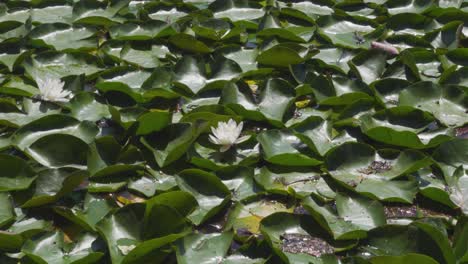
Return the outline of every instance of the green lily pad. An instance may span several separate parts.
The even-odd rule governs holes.
[[[169,28],[166,22],[159,21],[153,21],[143,24],[129,23],[113,26],[109,31],[112,38],[118,40],[147,40],[152,39],[157,37],[169,35],[173,33],[173,29]]]
[[[97,121],[103,118],[110,118],[110,113],[108,107],[104,104],[97,101],[95,96],[89,93],[80,93],[75,95],[71,101],[70,100],[71,106],[71,112],[72,116],[81,121],[86,121],[84,120],[93,121]]]
[[[12,201],[10,195],[6,192],[0,192],[0,201],[2,201],[2,205],[0,208],[0,227],[2,227],[8,224],[15,220],[15,214],[14,214]]]
[[[276,46],[263,52],[258,55],[257,60],[258,63],[270,66],[285,67],[290,66],[288,65],[298,64],[304,61],[304,58],[299,55],[295,50],[288,47]]]
[[[233,21],[248,20],[254,20],[260,18],[265,14],[261,7],[258,3],[253,2],[253,3],[246,1],[222,1],[218,0],[211,3],[210,7],[214,12],[214,16],[217,18],[228,18]]]
[[[138,48],[130,46],[126,46],[121,50],[120,55],[120,59],[130,64],[137,65],[144,68],[155,68],[161,64],[160,59],[164,59],[169,53],[169,49],[164,46],[160,46],[154,45],[149,48]]]
[[[249,140],[248,142],[242,143],[230,148],[227,152],[219,152],[219,146],[209,142],[208,137],[202,137],[198,142],[194,143],[193,147],[189,150],[188,155],[191,163],[196,164],[197,166],[209,169],[220,169],[235,165],[248,166],[258,161],[260,157],[259,145]]]
[[[260,234],[260,226],[262,219],[263,219],[275,213],[280,212],[285,212],[292,213],[292,208],[287,208],[285,204],[275,201],[262,200],[246,204],[237,203],[233,209],[228,216],[228,220],[226,224],[226,229],[232,228],[236,233],[238,237],[245,231],[252,234]]]
[[[89,234],[83,234],[72,247],[67,247],[64,242],[64,234],[61,232],[55,232],[46,234],[40,237],[26,242],[23,247],[22,250],[25,254],[36,262],[41,263],[73,263],[79,261],[86,263],[97,263],[103,257],[104,253],[95,251],[91,249],[91,244],[96,240],[96,236]]]
[[[31,96],[38,93],[38,89],[30,84],[26,83],[23,79],[16,77],[12,77],[2,84],[2,93],[6,94],[17,95],[27,96]]]
[[[281,212],[270,215],[262,220],[260,229],[266,238],[269,244],[277,255],[286,263],[295,263],[295,261],[305,261],[315,263],[320,263],[327,260],[330,261],[337,258],[330,256],[335,250],[339,251],[339,247],[345,244],[353,244],[352,240],[350,243],[345,242],[336,248],[332,245],[330,236],[322,229],[313,227],[317,224],[309,215],[295,215]]]
[[[5,109],[5,112],[0,113],[0,121],[2,125],[14,127],[18,127],[29,123],[37,119],[53,114],[60,114],[60,108],[56,105],[50,104],[45,102],[41,102],[35,101],[28,99],[24,99],[21,110],[15,107],[17,109]]]
[[[191,194],[197,201],[199,207],[187,217],[196,225],[199,225],[204,222],[217,213],[230,201],[231,194],[228,188],[213,174],[201,170],[193,169],[189,169],[181,172],[177,177],[178,184],[181,189]]]
[[[331,150],[327,155],[325,161],[326,167],[329,173],[336,179],[351,186],[359,184],[361,181],[371,179],[378,180],[382,179],[391,180],[415,171],[430,164],[430,160],[422,153],[414,150],[408,150],[393,154],[390,158],[383,155],[385,153],[379,153],[370,146],[362,143],[350,142],[341,145]]]
[[[201,54],[209,53],[212,51],[208,46],[191,35],[180,33],[181,34],[176,34],[171,37],[170,40],[171,43],[178,48],[189,52],[198,53],[203,53]]]
[[[314,158],[311,154],[307,146],[300,141],[300,139],[293,135],[290,131],[284,130],[269,130],[257,136],[257,139],[262,147],[262,150],[264,154],[264,158],[268,161],[274,164],[290,166],[314,166],[322,163],[321,161]]]
[[[124,264],[128,264],[133,263],[135,264],[150,261],[153,263],[164,263],[169,254],[168,251],[168,246],[173,242],[180,238],[184,237],[185,233],[179,234],[174,234],[162,237],[163,238],[157,238],[144,241],[134,248],[130,245],[131,250],[126,255],[121,262]]]
[[[98,131],[97,127],[93,124],[88,122],[80,122],[77,120],[68,116],[62,115],[49,115],[36,120],[24,126],[17,130],[12,139],[14,144],[20,149],[23,150],[27,148],[33,144],[38,140],[46,136],[59,133],[65,135],[65,134],[75,136],[87,143],[92,142]]]
[[[463,139],[456,139],[449,141],[442,144],[433,152],[433,158],[437,161],[442,170],[447,181],[450,181],[450,178],[459,167],[466,169],[467,159],[468,161],[468,155],[466,151],[467,141]]]
[[[126,0],[114,2],[105,3],[93,0],[89,1],[78,2],[74,7],[72,15],[73,23],[78,24],[98,25],[109,26],[118,23],[123,22],[123,20],[116,16],[119,11],[127,5],[129,4],[130,0]]]
[[[246,200],[255,196],[258,191],[254,182],[253,177],[254,173],[253,169],[249,167],[237,166],[232,166],[215,171],[216,175],[220,178],[223,183],[232,193],[232,200],[239,201]]]
[[[392,256],[397,262],[399,258],[404,259],[403,255],[419,255],[422,261],[429,261],[426,263],[454,263],[455,259],[447,239],[439,229],[434,225],[437,223],[424,222],[420,221],[416,221],[412,224],[407,226],[398,226],[391,225],[378,228],[369,232],[369,247],[365,247],[365,250],[375,255]],[[378,257],[379,261],[384,261],[385,257]]]
[[[172,124],[161,131],[146,136],[141,139],[143,144],[152,151],[159,166],[166,166],[178,159],[185,154],[185,152],[196,139],[196,138],[200,132],[200,127],[186,123],[178,123],[176,124]],[[161,142],[158,138],[164,138],[169,139],[165,142]]]
[[[31,217],[33,218],[21,219],[14,223],[5,231],[0,232],[0,249],[7,251],[19,251],[26,240],[36,235],[47,231],[51,231],[52,227],[51,223],[43,220],[38,219]]]
[[[459,261],[464,261],[468,258],[467,249],[467,242],[466,244],[468,237],[468,228],[466,219],[457,223],[456,228],[455,226],[454,245],[454,253],[456,257]]]
[[[21,200],[22,198],[25,202],[20,206],[24,208],[41,206],[41,205],[53,203],[68,193],[73,191],[87,176],[87,173],[83,171],[70,172],[64,169],[54,169],[52,170],[44,170],[38,173],[38,175],[31,187],[23,191],[20,191],[18,195],[22,195]]]
[[[448,182],[449,187],[450,199],[456,206],[460,208],[462,212],[466,215],[468,214],[468,197],[467,193],[468,183],[468,176],[466,172],[462,167],[459,167],[454,173],[451,178]]]
[[[296,132],[295,135],[303,141],[306,144],[320,155],[323,156],[330,150],[336,146],[351,141],[355,141],[356,139],[352,137],[344,130],[337,133],[333,130],[331,122],[328,122],[317,116],[312,116],[299,123],[292,125],[292,129]]]
[[[3,191],[16,190],[20,190],[28,188],[36,178],[36,174],[32,168],[22,159],[14,156],[1,154],[0,157],[0,167],[4,172],[4,176],[1,177],[0,190]]]
[[[186,16],[187,14],[184,10],[180,10],[176,7],[172,7],[174,8],[167,10],[164,8],[159,9],[154,12],[150,12],[148,15],[151,19],[155,20],[166,21],[170,23],[170,22],[175,21],[182,17]]]
[[[399,100],[399,105],[406,106],[412,106],[431,113],[435,117],[442,123],[448,126],[461,126],[468,122],[468,118],[466,117],[465,112],[468,107],[464,102],[466,102],[466,93],[464,92],[462,87],[452,86],[439,86],[430,82],[420,82],[410,86],[400,93]]]
[[[345,196],[339,193],[336,195],[336,208],[326,204],[321,205],[309,197],[304,200],[303,205],[311,214],[322,227],[332,234],[335,239],[343,240],[344,239],[357,239],[366,237],[369,230],[386,224],[383,206],[377,201],[368,199],[363,197]]]
[[[29,75],[35,78],[41,77],[45,75],[49,75],[53,77],[60,78],[70,76],[75,76],[84,74],[90,76],[96,74],[102,70],[96,63],[95,57],[84,53],[58,53],[52,52],[50,53],[43,53],[39,55],[35,55],[33,58],[25,60],[22,64],[25,68]]]
[[[142,236],[141,228],[142,226],[143,218],[145,207],[143,204],[130,204],[108,215],[103,219],[97,223],[96,227],[98,231],[107,242],[111,258],[113,263],[121,263],[125,257],[129,252],[123,249],[136,247],[141,242]]]
[[[175,191],[173,192],[168,192],[154,197],[146,202],[146,208],[144,220],[144,229],[147,230],[144,235],[146,239],[150,238],[163,237],[172,234],[179,233],[183,233],[190,230],[189,224],[185,217],[195,210],[196,205],[197,207],[197,202],[194,197],[187,193],[179,191]]]
[[[95,227],[97,223],[101,220],[112,210],[116,208],[115,203],[109,199],[107,199],[98,195],[93,195],[88,193],[83,200],[83,205],[72,208],[58,206],[54,207],[54,211],[59,215],[63,217],[73,223],[89,231],[96,231]]]
[[[372,264],[399,263],[404,263],[415,262],[423,264],[433,264],[438,263],[432,258],[424,255],[411,253],[403,256],[382,256],[374,257],[370,260]]]
[[[364,52],[360,53],[353,58],[349,63],[351,70],[363,81],[368,84],[378,80],[383,73],[386,65],[386,54],[375,50],[370,50],[372,51]]]
[[[224,88],[221,97],[221,102],[225,105],[233,109],[237,113],[247,118],[255,120],[262,120],[266,119],[275,124],[281,123],[286,112],[292,103],[295,92],[291,86],[281,79],[271,79],[266,82],[265,86],[259,89],[260,91],[254,94],[247,85],[241,83],[235,84],[227,84]]]
[[[175,80],[177,85],[192,94],[196,94],[205,89],[216,88],[222,88],[226,82],[238,77],[242,71],[238,64],[230,59],[221,58],[211,65],[211,74],[207,74],[203,61],[197,61],[194,57],[187,56],[177,64],[175,70],[176,76]]]
[[[68,167],[85,168],[86,164],[86,154],[88,150],[88,145],[83,141],[75,136],[64,134],[51,134],[40,138],[25,149],[26,153],[38,162],[45,166],[52,168]]]
[[[281,171],[277,172],[266,167],[262,167],[257,175],[255,175],[255,180],[266,190],[271,193],[276,193],[286,195],[296,195],[301,198],[309,196],[313,193],[317,193],[318,185],[320,178],[320,174],[317,172],[310,171],[312,172],[292,171]]]
[[[21,62],[25,57],[25,56],[29,55],[29,52],[24,50],[18,49],[10,49],[6,48],[2,50],[0,50],[0,64],[4,64],[8,68],[11,73]]]
[[[367,0],[359,1],[309,0],[192,0],[178,1],[101,0],[0,0],[0,170],[0,263],[70,263],[162,264],[175,262],[217,264],[312,263],[316,264],[387,263],[467,264],[468,146],[467,92],[468,82],[468,4],[461,0]],[[241,135],[227,129],[217,131],[227,137],[246,137],[222,152],[221,145],[210,141],[211,129],[231,119],[243,124]],[[59,102],[52,99],[61,95],[61,88],[73,94]],[[64,82],[62,88],[54,79]]]
[[[223,233],[201,234],[191,234],[178,241],[175,246],[176,252],[177,262],[183,264],[195,262],[200,263],[211,263],[215,259],[218,261],[222,261],[227,254],[233,235],[230,231]]]
[[[250,73],[254,73],[260,71],[262,71],[258,68],[256,59],[259,51],[256,49],[247,49],[240,47],[230,47],[229,49],[225,49],[224,52],[224,56],[229,59],[235,61],[241,68],[243,72],[243,75],[247,75]],[[261,70],[265,70],[267,69],[263,69]]]
[[[310,85],[311,89],[319,104],[324,105],[336,106],[349,105],[359,100],[366,100],[373,101],[372,97],[370,96],[371,92],[368,86],[361,81],[348,79],[341,76],[335,76],[331,78],[323,76],[317,76],[313,74],[307,74],[304,82]]]
[[[31,11],[31,21],[34,23],[47,24],[60,23],[71,24],[72,18],[73,7],[69,5],[52,5],[50,6],[46,6],[42,8],[33,8]]]
[[[128,188],[133,191],[140,193],[148,197],[152,196],[158,191],[167,191],[172,189],[177,186],[175,178],[171,175],[166,174],[161,171],[157,171],[146,168],[149,171],[150,175],[144,176],[137,179],[131,179],[128,184]]]
[[[433,147],[450,139],[451,137],[442,133],[443,134],[435,133],[422,133],[433,120],[433,117],[429,114],[413,107],[405,106],[400,106],[380,111],[373,115],[369,114],[364,115],[360,117],[362,131],[368,136],[373,139],[391,145],[421,149]]]
[[[71,27],[65,24],[55,23],[57,24],[45,24],[37,27],[31,32],[30,36],[32,45],[39,46],[52,47],[56,50],[62,51],[73,50],[89,50],[96,49],[97,45],[97,41],[91,37],[96,33],[92,30],[87,28],[77,28]]]

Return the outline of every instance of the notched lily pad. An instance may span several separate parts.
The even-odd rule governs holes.
[[[427,130],[429,125],[435,120],[430,114],[409,106],[400,106],[380,111],[374,114],[366,114],[360,117],[361,129],[366,135],[375,140],[392,145],[417,149],[421,149],[433,147],[452,138],[441,131]]]
[[[300,197],[305,197],[313,193],[318,193],[320,188],[319,181],[321,178],[319,172],[313,171],[308,171],[289,169],[283,169],[285,170],[263,167],[259,171],[259,173],[255,175],[255,179],[263,188],[271,193],[276,193],[286,195],[296,195]]]
[[[4,172],[2,177],[0,177],[0,190],[5,191],[16,190],[20,190],[28,188],[37,177],[36,173],[26,161],[20,158],[14,156],[1,154],[0,157],[0,169]]]
[[[266,81],[264,85],[254,92],[249,88],[247,84],[239,82],[237,84],[229,83],[223,89],[221,97],[221,103],[231,108],[237,113],[249,119],[259,121],[265,119],[277,126],[282,126],[283,118],[286,112],[294,101],[295,92],[292,86],[284,80],[273,78]]]
[[[257,139],[262,147],[264,158],[268,161],[274,164],[289,166],[314,166],[322,163],[321,161],[316,159],[310,149],[288,130],[269,130],[258,135]]]
[[[334,239],[354,239],[366,237],[367,235],[366,231],[385,224],[386,220],[383,206],[377,201],[362,197],[356,196],[348,197],[338,193],[336,197],[336,204],[335,206],[328,204],[318,204],[313,198],[309,197],[303,201],[303,205],[320,225],[333,235]]]
[[[333,256],[329,255],[348,247],[352,247],[354,241],[344,241],[340,242],[334,241],[331,238],[322,228],[318,227],[318,223],[309,215],[296,215],[282,212],[278,212],[267,217],[262,220],[260,229],[275,252],[281,260],[287,263],[299,260],[310,262],[315,261],[323,261],[326,257],[332,261],[337,259]]]
[[[466,111],[468,108],[466,90],[464,93],[464,88],[451,85],[439,86],[431,82],[420,82],[410,86],[400,93],[399,100],[399,105],[413,106],[431,113],[442,123],[448,126],[461,126],[468,123]]]

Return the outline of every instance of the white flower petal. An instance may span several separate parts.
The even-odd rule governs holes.
[[[231,145],[223,145],[222,147],[221,145],[220,152],[225,152],[230,149]]]
[[[249,135],[245,135],[247,136],[243,136],[237,139],[235,143],[237,144],[247,141],[251,136]]]
[[[238,125],[234,119],[230,119],[226,122],[219,122],[216,127],[211,127],[212,136],[211,134],[209,138],[212,143],[223,146],[221,152],[223,152],[230,148],[233,145],[247,140],[243,138],[239,139],[243,127],[243,123],[241,121]]]
[[[241,132],[243,128],[243,122],[240,122],[238,126],[237,127],[238,134],[240,135]]]
[[[231,127],[236,127],[237,126],[236,122],[232,119],[229,119],[227,125],[229,125]]]
[[[209,135],[209,141],[214,144],[219,144],[219,140],[215,137],[213,135]]]
[[[39,91],[40,95],[43,100],[59,102],[65,102],[69,101],[69,97],[72,95],[72,91],[63,90],[64,82],[57,78],[46,77],[44,78],[38,78],[36,81]]]
[[[211,127],[211,131],[214,136],[217,137],[219,136],[218,131],[218,129],[213,127]]]
[[[52,101],[65,103],[69,101],[68,99],[64,98],[56,98]]]

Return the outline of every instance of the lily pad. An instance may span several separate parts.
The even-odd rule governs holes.
[[[217,213],[229,202],[231,194],[229,190],[215,175],[196,169],[187,169],[178,174],[178,183],[181,189],[193,195],[196,200],[197,200],[199,207],[191,214],[188,217],[194,224],[199,225]]]
[[[380,154],[370,146],[362,143],[357,143],[351,142],[340,145],[329,152],[326,157],[325,164],[330,175],[340,181],[352,185],[357,185],[362,181],[371,179],[378,180],[382,179],[391,180],[415,171],[430,164],[430,160],[422,153],[414,150],[409,150],[394,154],[390,157],[380,156],[384,153]]]
[[[368,136],[375,140],[388,144],[397,146],[408,147],[418,149],[422,149],[436,146],[443,142],[450,140],[451,137],[443,133],[428,133],[427,137],[423,132],[434,119],[431,115],[418,109],[408,106],[400,106],[380,111],[373,115],[369,114],[364,115],[360,118],[362,131]]]
[[[236,113],[254,120],[261,120],[266,119],[275,124],[282,121],[286,112],[292,103],[295,92],[293,88],[283,80],[279,79],[271,79],[266,82],[265,87],[259,88],[259,92],[253,93],[247,85],[240,83],[236,85],[231,83],[225,86],[221,97],[221,102],[225,105],[233,109]]]
[[[239,264],[292,263],[336,264],[343,263],[388,263],[467,264],[468,162],[468,94],[468,4],[462,0],[367,0],[360,1],[326,0],[187,0],[183,1],[113,0],[0,0],[0,170],[0,263],[72,263],[159,264],[172,263]],[[219,123],[233,119],[242,129],[220,129]],[[57,102],[63,90],[71,95]],[[215,130],[216,140],[209,140]]]
[[[266,160],[274,164],[294,166],[314,166],[319,164],[322,162],[314,158],[305,144],[304,144],[295,136],[290,131],[284,130],[269,130],[258,135],[257,139],[261,145],[264,156]]]
[[[87,263],[97,263],[103,257],[104,253],[100,252],[94,252],[91,248],[91,244],[95,241],[96,237],[90,234],[85,234],[81,236],[74,246],[67,249],[64,240],[64,234],[60,232],[44,234],[39,238],[32,240],[26,242],[22,249],[25,254],[35,261],[41,263],[72,263],[78,261],[83,261]]]
[[[400,93],[399,100],[399,105],[406,106],[412,106],[431,113],[442,123],[448,126],[461,126],[468,122],[465,112],[468,107],[468,105],[464,105],[465,100],[463,95],[467,96],[462,87],[452,86],[443,86],[441,87],[431,82],[421,82],[410,86]]]
[[[383,206],[377,201],[361,197],[355,197],[345,196],[338,193],[336,197],[336,207],[326,204],[321,205],[309,197],[304,200],[304,206],[322,227],[332,234],[335,239],[343,240],[344,239],[357,239],[367,237],[367,231],[386,224]]]
[[[37,177],[35,172],[25,161],[20,158],[9,155],[0,155],[0,165],[5,174],[1,178],[0,190],[4,191],[15,190],[20,190],[28,188]]]
[[[56,50],[91,50],[96,48],[97,44],[96,40],[91,37],[96,33],[92,30],[87,28],[74,28],[67,25],[57,23],[55,24],[45,24],[37,27],[31,32],[30,36],[32,44],[36,46],[48,46],[52,47]]]

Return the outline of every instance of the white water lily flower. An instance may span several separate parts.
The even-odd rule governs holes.
[[[241,133],[243,126],[243,121],[238,124],[232,119],[227,122],[219,122],[217,128],[211,127],[212,135],[209,136],[209,140],[214,144],[221,145],[220,152],[225,152],[234,145],[246,141],[250,136],[239,137]]]
[[[55,102],[68,102],[69,98],[72,93],[71,91],[67,91],[63,89],[64,84],[61,80],[56,78],[47,77],[43,79],[40,78],[36,80],[40,93],[41,99],[43,100]]]

